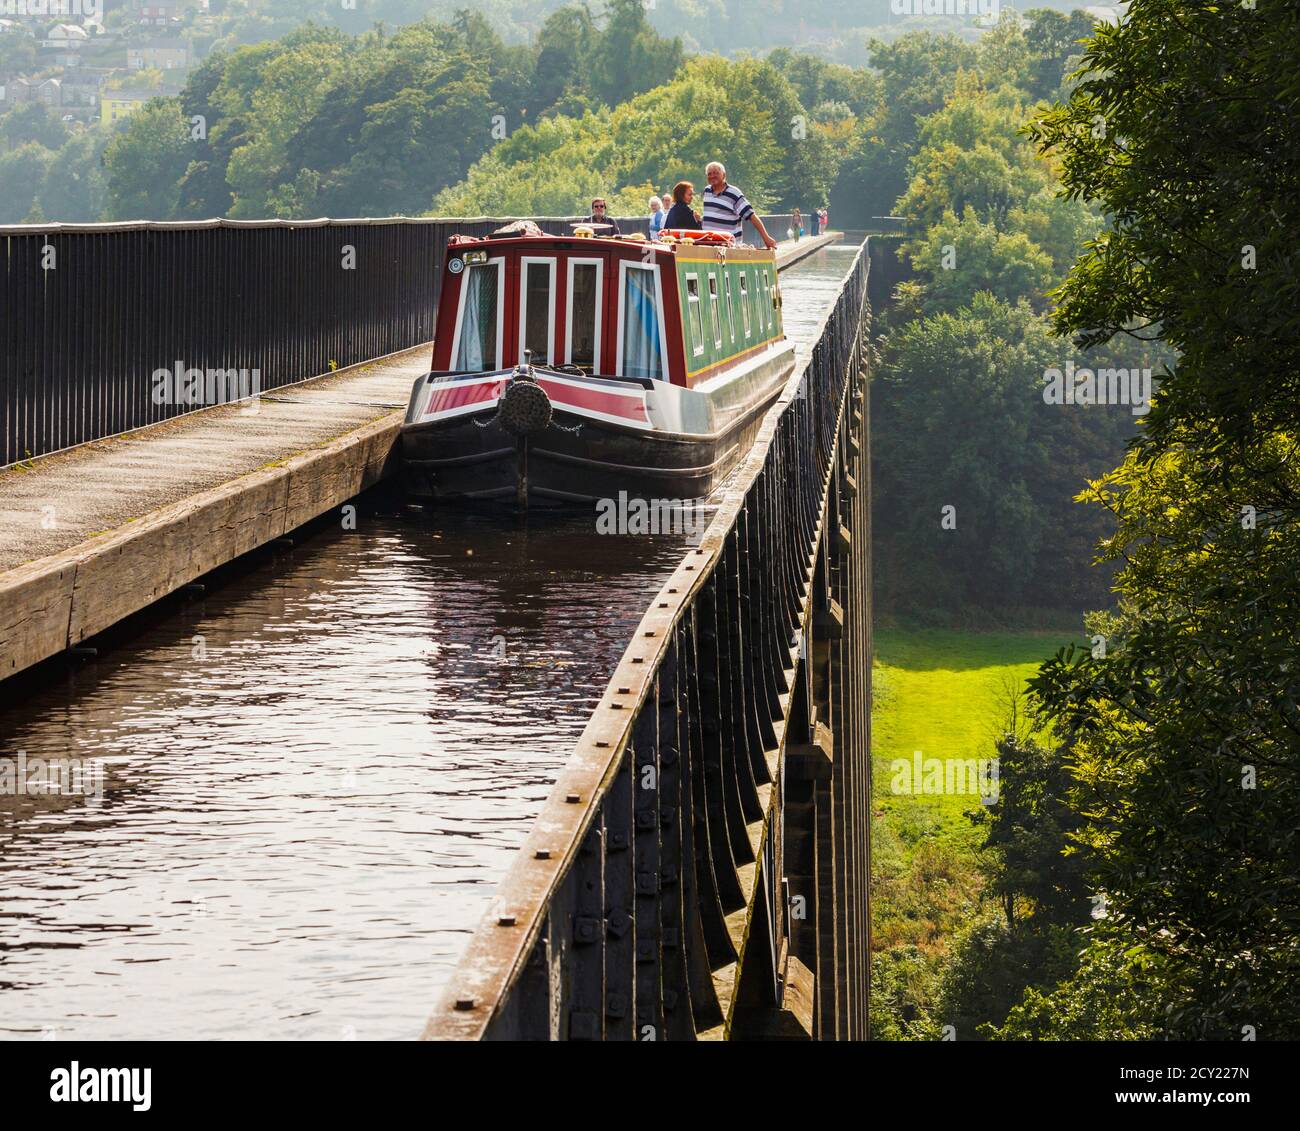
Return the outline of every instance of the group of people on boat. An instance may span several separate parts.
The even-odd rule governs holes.
[[[745,222],[753,225],[765,247],[773,250],[778,244],[768,233],[760,217],[739,188],[728,183],[725,165],[716,161],[708,164],[705,171],[708,186],[703,193],[702,208],[698,210],[692,207],[695,196],[695,186],[689,181],[679,181],[670,194],[651,198],[650,237],[655,240],[664,229],[687,231],[717,232],[732,236],[738,242],[742,242]],[[592,203],[592,213],[587,219],[593,226],[605,225],[600,234],[617,236],[621,234],[617,224],[607,213],[606,200],[597,197]]]

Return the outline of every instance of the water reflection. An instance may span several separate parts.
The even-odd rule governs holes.
[[[393,515],[369,514],[356,533],[321,535],[115,649],[66,686],[45,689],[5,714],[4,749],[34,758],[99,757],[107,770],[103,798],[11,797],[0,812],[0,984],[0,1032],[99,1037],[396,1037],[416,1034],[441,979],[577,734],[652,591],[682,550],[669,539],[602,537],[597,552],[588,516],[530,525],[465,515],[439,516],[439,528]]]

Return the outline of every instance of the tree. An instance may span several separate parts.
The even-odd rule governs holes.
[[[926,235],[903,245],[916,273],[926,280],[924,308],[927,313],[956,310],[978,291],[986,291],[1011,304],[1025,296],[1039,313],[1047,304],[1046,293],[1057,280],[1050,257],[1023,234],[1003,234],[991,222],[981,221],[970,206],[960,222],[947,210],[940,223],[927,231]]]
[[[908,186],[907,162],[914,151],[920,119],[942,107],[956,85],[959,69],[975,65],[975,50],[952,36],[936,36],[929,33],[909,33],[888,44],[874,38],[868,43],[872,65],[880,74],[880,98],[877,113],[863,118],[840,167],[840,177],[830,201],[839,222],[870,226],[873,217],[891,214],[895,202]]]
[[[1010,306],[986,294],[976,294],[967,308],[910,322],[889,337],[879,369],[873,411],[873,474],[876,486],[879,568],[887,601],[926,600],[932,608],[1020,600],[1034,573],[1042,543],[1043,515],[1035,506],[1029,483],[1042,462],[1030,420],[1041,408],[1041,374],[1059,354],[1059,345],[1027,305]],[[942,529],[942,506],[954,507],[955,529]]]
[[[532,120],[554,110],[574,91],[590,91],[583,78],[593,41],[598,35],[589,11],[585,6],[560,8],[546,20],[538,34],[536,42],[537,56],[529,105]]]
[[[67,139],[67,130],[54,112],[40,101],[20,104],[0,119],[0,148],[17,149],[29,143],[36,143],[47,149],[57,151]]]
[[[181,220],[226,216],[232,202],[230,188],[226,181],[225,172],[231,152],[241,143],[240,118],[223,119],[222,114],[214,102],[214,96],[224,77],[227,54],[215,50],[191,72],[180,97],[182,117],[189,123],[192,157],[180,181],[175,216]]]
[[[590,88],[595,97],[612,107],[621,104],[638,92],[669,82],[682,64],[683,58],[680,40],[664,40],[649,26],[642,0],[609,0],[605,26],[593,48],[590,60]]]
[[[103,151],[108,139],[102,130],[87,130],[68,139],[49,166],[37,194],[48,219],[61,222],[92,222],[99,219],[107,202],[107,186],[101,162]]]
[[[1052,99],[1060,89],[1069,60],[1082,52],[1081,41],[1092,35],[1093,19],[1086,12],[1077,9],[1068,15],[1051,9],[1041,8],[1025,12],[1028,25],[1024,32],[1025,41],[1032,59],[1027,91],[1031,99]]]
[[[1000,901],[1008,929],[1014,929],[1023,908],[1037,923],[1071,927],[1087,923],[1090,912],[1087,858],[1073,838],[1085,821],[1078,805],[1078,793],[1066,749],[1050,743],[1041,735],[1022,738],[1007,734],[998,742],[999,792],[992,807],[971,812],[971,820],[986,829],[984,861],[988,870],[988,892]]]
[[[1154,1041],[1167,1035],[1163,1013],[1182,998],[1184,991],[1158,955],[1119,939],[1100,936],[1082,951],[1077,972],[1051,990],[1028,987],[1020,1004],[1011,1010],[1004,1024],[986,1027],[982,1032],[993,1040],[1072,1041]]]
[[[188,124],[183,118],[176,98],[150,99],[126,121],[105,148],[103,158],[109,181],[107,217],[114,220],[167,218],[173,214],[179,195],[179,182],[191,159]]]
[[[1209,454],[1241,459],[1260,433],[1293,426],[1300,397],[1300,316],[1296,296],[1293,232],[1300,230],[1300,148],[1294,144],[1294,46],[1300,26],[1300,11],[1282,0],[1261,0],[1251,8],[1208,1],[1138,0],[1122,25],[1098,27],[1085,55],[1085,74],[1070,100],[1041,116],[1032,133],[1040,147],[1062,162],[1062,178],[1070,197],[1097,202],[1115,222],[1093,243],[1062,289],[1058,326],[1091,344],[1154,326],[1182,355],[1148,421],[1142,445],[1161,448],[1193,439]]]
[[[910,165],[913,175],[907,190],[897,203],[897,210],[916,226],[928,228],[938,223],[946,213],[963,214],[969,209],[1002,228],[1013,208],[1023,207],[1032,196],[1048,184],[1046,169],[1012,163],[994,146],[980,139],[970,149],[951,142],[921,150]]]
[[[692,59],[673,81],[638,96],[620,106],[576,119],[556,115],[514,132],[475,164],[464,181],[435,197],[433,212],[445,215],[514,214],[533,215],[584,213],[592,195],[628,194],[620,205],[641,213],[648,193],[685,178],[701,183],[704,165],[724,157],[730,180],[743,188],[757,209],[824,198],[836,165],[826,138],[814,125],[805,132],[792,130],[791,124],[807,118],[788,82],[770,65],[754,60],[732,62],[713,57]]]
[[[1059,163],[1068,193],[1104,208],[1108,222],[1061,288],[1056,325],[1086,344],[1161,333],[1179,351],[1132,452],[1086,494],[1117,523],[1101,554],[1117,564],[1119,612],[1104,655],[1064,650],[1042,669],[1033,686],[1057,733],[1074,750],[1080,781],[1098,799],[1080,836],[1093,852],[1108,900],[1116,947],[1141,949],[1181,988],[1163,1022],[1168,1036],[1239,1037],[1243,1023],[1274,1039],[1300,1034],[1300,883],[1300,707],[1300,475],[1295,466],[1300,328],[1291,237],[1300,219],[1300,155],[1293,144],[1294,50],[1300,19],[1294,5],[1262,0],[1253,9],[1192,0],[1135,0],[1123,24],[1098,28],[1070,101],[1043,114],[1034,135]]]
[[[0,155],[0,223],[18,224],[26,221],[37,198],[37,191],[55,158],[52,152],[36,142],[30,142]]]

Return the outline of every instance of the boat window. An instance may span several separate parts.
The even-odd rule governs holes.
[[[731,343],[734,344],[736,336],[735,318],[733,302],[732,279],[729,272],[724,277],[724,282],[726,298],[727,317],[728,331]]]
[[[600,264],[593,262],[571,262],[570,267],[568,308],[570,312],[567,362],[596,371],[599,345],[600,281]]]
[[[767,269],[762,271],[763,285],[763,306],[766,326],[769,331],[774,330],[774,307],[770,275]]]
[[[551,338],[554,315],[553,287],[554,261],[538,261],[525,259],[523,263],[524,273],[523,284],[522,339],[521,350],[531,350],[534,363],[548,363],[553,360],[551,352]]]
[[[718,281],[715,273],[711,272],[708,275],[709,302],[711,322],[715,347],[720,349],[722,345],[722,337],[720,303],[718,291]]]
[[[745,337],[748,338],[751,334],[751,315],[750,298],[748,286],[748,275],[742,272],[740,276],[740,303]]]
[[[663,379],[663,362],[659,328],[659,313],[654,269],[629,263],[625,267],[623,309],[622,375]]]
[[[686,278],[688,317],[693,356],[699,356],[703,354],[705,346],[698,275],[688,274]]]
[[[458,350],[452,367],[460,371],[487,371],[499,368],[497,353],[498,329],[498,293],[500,263],[470,265],[465,271],[464,292]]]

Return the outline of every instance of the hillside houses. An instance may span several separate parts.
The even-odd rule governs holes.
[[[126,118],[149,98],[178,91],[197,59],[189,37],[196,21],[211,28],[204,0],[125,0],[128,18],[108,31],[99,16],[81,16],[78,4],[50,4],[48,20],[6,13],[0,20],[0,37],[26,38],[31,45],[24,52],[6,54],[10,69],[0,68],[0,116],[22,103],[39,102],[58,112],[67,121],[114,124]],[[166,74],[166,83],[140,87],[141,75],[154,72]],[[16,58],[35,61],[15,64]]]

